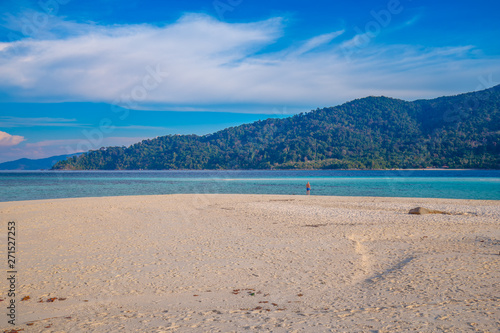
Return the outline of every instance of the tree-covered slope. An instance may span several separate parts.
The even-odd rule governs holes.
[[[170,135],[140,142],[129,147],[115,147],[103,148],[57,163],[53,169],[258,169],[281,168],[415,168],[432,167],[469,168],[500,168],[500,85],[484,91],[434,99],[410,102],[384,97],[369,97],[352,101],[340,106],[321,109],[283,119],[269,119],[226,129],[206,136],[186,135]]]

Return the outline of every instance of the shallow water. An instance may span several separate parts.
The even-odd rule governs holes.
[[[25,171],[10,171],[0,172],[0,201],[9,201],[63,198],[186,193],[220,193],[305,195],[305,184],[309,181],[312,187],[311,195],[366,196],[391,197],[415,197],[500,200],[500,170],[407,170],[375,171],[332,171],[328,170],[314,171],[269,171],[246,170],[242,171]]]

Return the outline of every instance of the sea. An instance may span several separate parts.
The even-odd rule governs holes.
[[[0,171],[0,202],[30,200],[65,198],[170,194],[187,193],[207,194],[212,193],[237,194],[261,194],[306,195],[306,182],[311,184],[311,195],[331,196],[413,197],[494,200],[500,200],[500,170],[356,170],[352,171],[314,170],[243,170],[217,171],[170,170],[166,171]]]

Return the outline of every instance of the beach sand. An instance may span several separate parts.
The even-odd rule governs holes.
[[[0,326],[2,330],[21,329],[25,332],[235,332],[249,331],[296,332],[344,332],[463,331],[498,332],[500,328],[500,202],[439,199],[251,195],[176,195],[65,199],[0,203],[3,269],[7,272],[7,221],[16,221],[16,326],[7,324],[8,282],[4,277],[2,282]],[[418,206],[450,212],[451,215],[409,215],[408,210]]]

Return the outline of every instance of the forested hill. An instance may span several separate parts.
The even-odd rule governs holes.
[[[337,107],[324,108],[282,119],[269,119],[226,129],[209,135],[170,135],[140,142],[129,147],[113,147],[103,148],[57,163],[52,169],[86,170],[93,169],[279,169],[287,168],[316,169],[356,168],[361,169],[445,167],[454,168],[500,168],[500,85],[487,90],[448,97],[410,102],[384,97],[369,97],[352,101]]]

